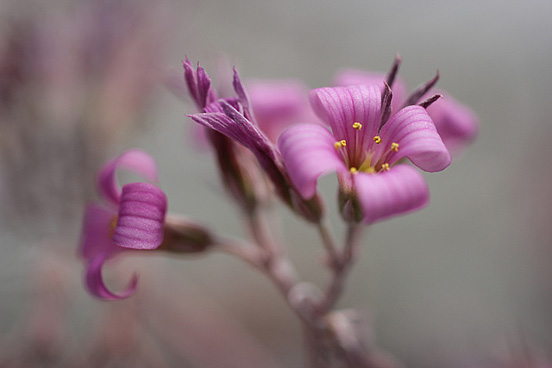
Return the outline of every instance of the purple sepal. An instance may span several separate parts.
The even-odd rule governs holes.
[[[211,80],[207,73],[198,63],[195,71],[187,56],[183,63],[184,71],[184,78],[190,94],[195,103],[197,108],[201,111],[209,104],[217,100],[216,92],[211,87]]]

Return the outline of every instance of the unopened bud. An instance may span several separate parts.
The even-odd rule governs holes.
[[[292,191],[292,195],[295,194],[292,198],[292,206],[293,210],[308,221],[314,223],[319,223],[322,218],[324,214],[324,205],[318,194],[317,194],[308,200],[302,199],[299,194]]]
[[[240,152],[237,145],[231,139],[216,131],[209,129],[208,134],[211,143],[216,152],[217,160],[222,180],[230,194],[245,212],[250,212],[255,209],[261,197],[265,196],[267,190],[262,190],[264,183],[262,178],[255,178],[256,164],[251,160],[247,160],[247,157],[243,157],[244,152]]]
[[[182,218],[167,217],[164,227],[164,236],[162,244],[157,249],[181,254],[198,253],[205,251],[214,243],[213,238],[209,231],[201,225]]]
[[[359,222],[363,219],[363,215],[362,208],[359,201],[356,193],[353,188],[345,188],[342,186],[340,186],[338,197],[338,202],[341,215],[343,219],[347,222]]]

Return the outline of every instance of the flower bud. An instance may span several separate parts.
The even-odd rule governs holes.
[[[209,231],[201,225],[182,218],[167,217],[164,227],[164,234],[163,243],[159,246],[158,250],[165,250],[173,253],[184,254],[199,253],[204,251],[214,243],[213,238]]]
[[[344,220],[349,223],[354,222],[360,222],[363,218],[363,213],[362,208],[357,195],[353,188],[345,188],[342,186],[340,186],[338,196],[338,203],[341,215]]]

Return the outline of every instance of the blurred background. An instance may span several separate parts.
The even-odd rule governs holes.
[[[169,212],[190,215],[226,235],[245,235],[236,208],[226,199],[210,154],[195,145],[186,114],[194,112],[192,104],[170,93],[163,82],[182,78],[181,60],[187,55],[193,63],[199,59],[218,83],[225,83],[223,69],[236,65],[243,79],[301,79],[312,88],[330,85],[335,72],[347,67],[386,72],[398,51],[403,59],[400,75],[412,89],[441,71],[438,86],[472,108],[480,118],[480,133],[476,141],[442,173],[426,174],[432,197],[430,206],[417,213],[375,225],[367,231],[361,255],[338,307],[359,309],[368,317],[375,342],[410,367],[505,367],[515,359],[552,357],[552,198],[549,141],[552,136],[552,1],[478,1],[446,2],[290,0],[272,1],[48,1],[0,1],[0,10],[0,366],[164,366],[205,367],[301,367],[303,342],[300,325],[273,287],[265,278],[237,259],[216,253],[190,257],[124,257],[107,265],[106,274],[114,288],[123,286],[134,270],[141,275],[137,296],[121,302],[100,302],[87,294],[82,284],[83,263],[76,256],[84,201],[94,199],[94,175],[104,160],[134,146],[150,152],[159,164],[161,186],[169,197]],[[314,231],[284,208],[278,208],[290,253],[303,278],[322,285],[326,277],[320,264],[322,249]],[[335,205],[336,177],[322,178],[322,186],[333,228],[339,235],[342,231]]]

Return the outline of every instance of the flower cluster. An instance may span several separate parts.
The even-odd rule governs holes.
[[[239,205],[249,214],[254,213],[270,189],[296,213],[309,221],[320,225],[324,215],[324,207],[317,192],[317,182],[320,176],[336,172],[339,183],[339,199],[342,216],[348,222],[369,224],[420,209],[429,201],[429,191],[424,178],[414,166],[424,171],[433,172],[444,170],[451,162],[450,146],[459,150],[473,139],[477,131],[477,120],[468,109],[443,93],[431,96],[430,91],[437,81],[438,76],[423,84],[407,97],[405,84],[396,76],[400,61],[397,57],[388,75],[352,70],[341,71],[336,78],[336,86],[314,89],[309,94],[301,83],[290,81],[250,84],[249,95],[235,68],[233,80],[234,97],[220,98],[211,84],[211,78],[199,64],[195,70],[188,58],[184,62],[184,79],[187,89],[199,112],[188,116],[206,129],[209,140],[215,151],[224,183]],[[101,276],[101,269],[104,262],[124,250],[144,250],[161,249],[188,253],[204,250],[212,241],[208,232],[199,227],[180,222],[177,226],[166,226],[166,196],[152,183],[131,183],[119,188],[115,175],[119,168],[132,170],[151,182],[157,181],[156,167],[150,156],[140,151],[129,151],[105,164],[99,175],[99,192],[104,200],[104,205],[91,204],[86,210],[81,251],[88,264],[86,277],[88,288],[94,295],[104,298],[121,298],[132,294],[136,286],[136,277],[124,292],[115,295],[106,287]],[[164,235],[172,240],[162,246]],[[267,190],[265,176],[272,185]]]
[[[427,186],[421,174],[411,166],[403,163],[405,158],[422,170],[430,172],[441,171],[452,162],[448,146],[459,147],[469,142],[477,132],[477,122],[470,110],[451,99],[437,100],[442,95],[428,96],[429,91],[437,81],[438,76],[420,87],[407,98],[403,81],[395,77],[400,63],[397,59],[387,78],[381,74],[353,71],[341,72],[336,79],[339,86],[315,89],[309,93],[311,109],[327,126],[320,124],[315,119],[291,126],[281,133],[275,147],[273,133],[274,129],[280,130],[286,124],[298,123],[297,114],[292,114],[282,123],[282,111],[306,111],[301,98],[286,99],[289,90],[285,84],[278,88],[261,88],[254,84],[250,98],[235,71],[234,80],[235,98],[216,100],[216,92],[198,93],[191,87],[189,92],[196,101],[200,95],[210,103],[203,103],[203,113],[190,115],[194,121],[223,134],[249,149],[255,156],[283,200],[297,210],[297,205],[317,197],[317,181],[320,176],[332,172],[337,172],[340,185],[340,199],[343,216],[349,221],[363,221],[368,224],[421,208],[428,202],[429,195]],[[251,101],[260,101],[263,120],[258,120],[253,113],[257,110]],[[198,66],[197,80],[209,80],[204,70]],[[184,66],[190,75],[191,65],[188,60]],[[278,121],[278,127],[272,128],[267,122]],[[267,108],[272,98],[275,106],[273,110]],[[281,101],[286,101],[285,108],[277,108]],[[291,202],[292,197],[301,199]]]
[[[250,234],[250,243],[217,236],[193,222],[166,216],[166,197],[162,191],[151,183],[130,183],[120,188],[115,177],[118,168],[132,169],[154,183],[157,176],[154,161],[142,151],[129,151],[106,164],[99,175],[99,190],[106,206],[90,205],[85,215],[82,254],[87,261],[87,285],[92,294],[107,299],[128,297],[136,289],[136,276],[124,292],[115,294],[106,287],[101,276],[101,269],[104,262],[124,250],[165,250],[175,253],[196,253],[210,247],[237,256],[268,276],[282,294],[290,307],[304,323],[312,367],[331,367],[334,360],[346,360],[350,366],[388,367],[397,365],[369,342],[362,339],[363,331],[357,325],[357,312],[332,310],[343,290],[347,272],[355,261],[362,226],[418,210],[428,203],[429,187],[420,171],[435,172],[446,169],[453,160],[449,148],[460,149],[473,138],[477,131],[477,121],[469,110],[453,100],[431,92],[439,74],[406,96],[404,84],[397,76],[400,61],[398,57],[387,76],[356,71],[341,72],[336,79],[338,86],[318,88],[308,92],[300,84],[293,82],[251,83],[248,93],[235,68],[232,82],[233,96],[222,98],[212,86],[210,77],[198,63],[196,69],[187,58],[184,62],[184,83],[197,112],[187,116],[202,128],[215,154],[223,184],[243,214]],[[330,280],[325,288],[301,281],[282,244],[276,240],[265,216],[272,198],[277,198],[296,214],[317,228],[326,253],[325,264],[330,272]],[[331,173],[337,173],[340,211],[347,228],[343,244],[335,242],[326,220],[324,203],[317,189],[319,177]]]

